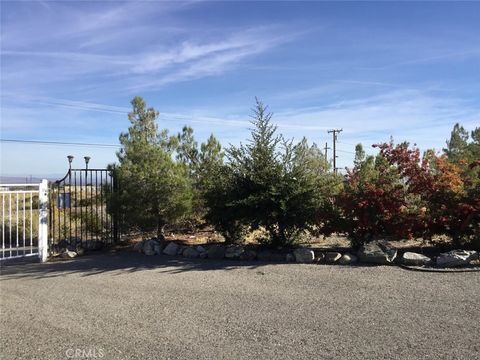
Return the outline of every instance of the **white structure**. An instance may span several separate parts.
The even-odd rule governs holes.
[[[36,256],[43,262],[47,260],[48,254],[48,224],[47,220],[48,210],[48,180],[42,180],[41,184],[0,184],[1,208],[1,243],[0,260]]]

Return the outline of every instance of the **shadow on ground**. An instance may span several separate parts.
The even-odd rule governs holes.
[[[138,253],[121,251],[123,252],[105,252],[93,253],[70,260],[59,261],[55,261],[44,263],[39,263],[36,259],[32,260],[27,259],[7,261],[1,264],[1,275],[5,276],[9,279],[15,279],[27,277],[47,278],[48,277],[60,277],[75,273],[79,273],[82,276],[89,276],[107,273],[111,273],[120,274],[126,272],[134,272],[144,270],[150,270],[159,269],[163,272],[172,273],[179,273],[187,271],[201,271],[232,270],[240,268],[256,269],[266,265],[279,264],[283,263],[278,263],[255,261],[246,262],[245,261],[177,258],[163,255],[147,256]]]
[[[245,261],[201,259],[191,259],[161,255],[148,256],[126,249],[116,250],[93,252],[86,255],[69,260],[58,259],[45,263],[39,263],[36,258],[13,259],[0,263],[0,274],[5,277],[1,280],[9,280],[30,277],[38,278],[61,277],[76,273],[82,276],[89,276],[107,273],[118,275],[144,270],[159,270],[163,273],[180,273],[190,271],[198,271],[233,270],[241,268],[255,270],[262,275],[261,268],[267,265],[291,264],[286,262]],[[467,268],[453,269],[423,269],[412,267],[401,267],[406,269],[439,272],[449,272],[480,271],[479,265],[472,265]],[[373,267],[379,265],[360,263],[349,266],[358,267]],[[434,251],[422,249],[411,248],[407,251],[415,250],[433,255]],[[310,266],[322,266],[313,264]]]

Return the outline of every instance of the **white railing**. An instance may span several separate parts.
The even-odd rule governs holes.
[[[48,184],[47,180],[42,180],[41,184],[0,184],[1,208],[1,241],[0,260],[34,256],[38,256],[41,262],[47,261],[48,251],[47,239],[48,237],[47,218],[48,210]]]

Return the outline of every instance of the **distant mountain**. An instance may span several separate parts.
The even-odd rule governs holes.
[[[54,181],[60,178],[61,177],[53,176],[43,177],[21,176],[0,176],[0,184],[36,184],[41,183],[42,179],[46,179],[50,181]]]

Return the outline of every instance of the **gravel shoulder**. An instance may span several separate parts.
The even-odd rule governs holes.
[[[71,261],[41,264],[24,263],[3,265],[0,280],[1,303],[0,348],[2,359],[57,359],[80,358],[89,352],[90,358],[117,359],[312,359],[480,359],[480,273],[432,273],[414,272],[395,267],[351,267],[319,265],[244,263],[230,261],[190,260],[156,256],[150,257],[134,253],[105,253],[85,256]]]

